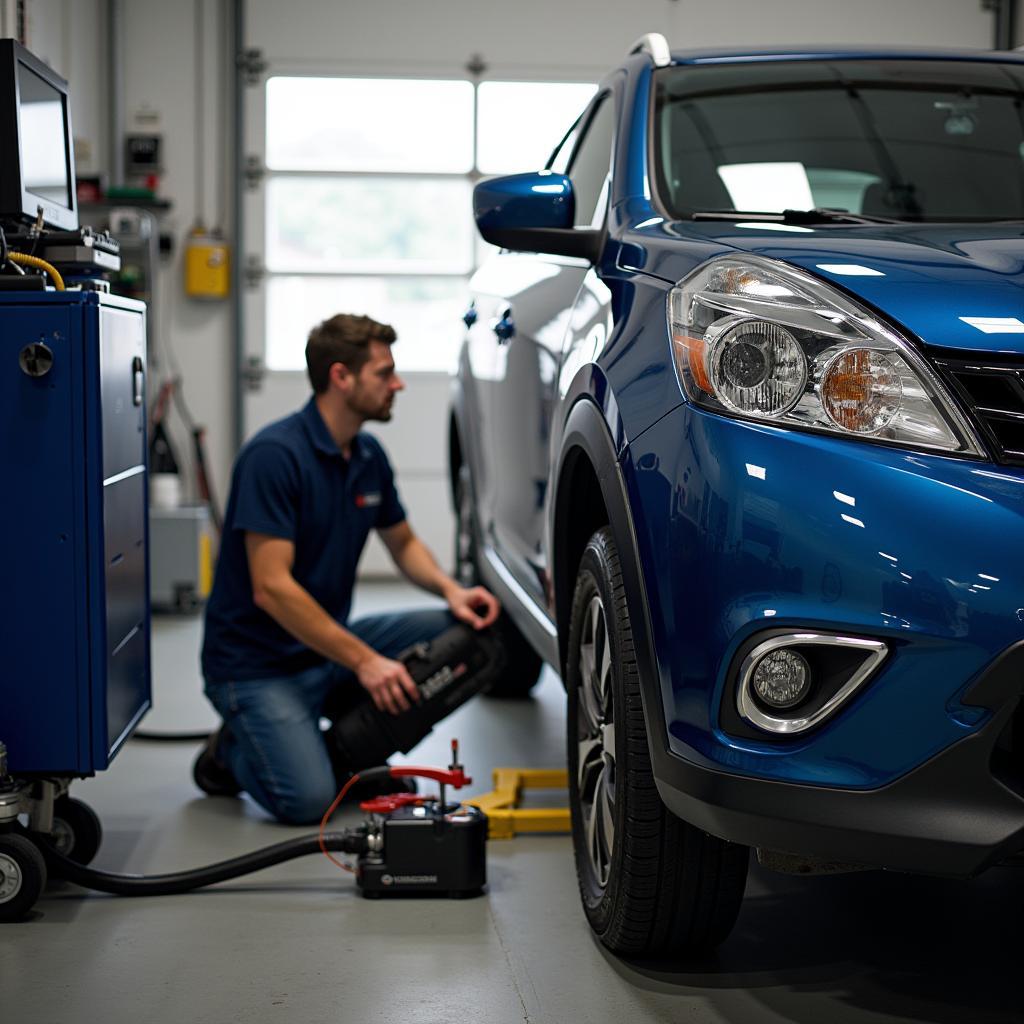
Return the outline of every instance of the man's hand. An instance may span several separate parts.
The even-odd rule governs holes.
[[[381,529],[379,533],[395,564],[411,582],[433,593],[443,596],[456,619],[478,629],[486,628],[496,620],[500,612],[500,604],[492,594],[481,586],[463,588],[441,570],[427,548],[413,533],[405,520],[393,526]]]
[[[482,586],[467,588],[455,586],[445,594],[450,610],[456,618],[478,630],[491,625],[497,618],[500,612],[500,604],[494,596]]]
[[[409,709],[411,700],[418,701],[420,697],[419,690],[405,667],[401,662],[386,658],[374,652],[359,663],[354,669],[360,684],[368,691],[377,709],[394,715]]]

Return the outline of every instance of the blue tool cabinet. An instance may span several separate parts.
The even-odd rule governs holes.
[[[0,457],[0,575],[0,740],[7,745],[11,773],[83,776],[105,768],[151,704],[148,594],[145,366],[145,305],[135,301],[94,292],[0,292],[0,421],[4,433]]]

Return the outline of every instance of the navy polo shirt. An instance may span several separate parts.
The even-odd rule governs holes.
[[[254,604],[244,534],[250,531],[290,540],[295,545],[293,576],[336,621],[344,624],[349,613],[358,560],[371,529],[393,527],[405,518],[387,456],[377,439],[360,432],[351,443],[351,457],[346,459],[333,440],[312,398],[303,409],[264,428],[244,446],[235,464],[214,583],[207,606],[201,668],[208,682],[239,681],[295,674],[325,661],[323,657],[302,644]]]

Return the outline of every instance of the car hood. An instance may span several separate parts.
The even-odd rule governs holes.
[[[829,226],[806,228],[784,225],[702,223],[690,221],[652,225],[644,268],[669,280],[678,281],[693,269],[694,250],[704,259],[738,249],[789,263],[830,282],[873,307],[889,320],[935,348],[1024,354],[1024,224],[955,225]],[[684,237],[696,245],[679,246]]]

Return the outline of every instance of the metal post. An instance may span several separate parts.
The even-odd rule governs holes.
[[[240,449],[244,435],[244,418],[242,374],[244,362],[244,255],[246,248],[244,213],[244,163],[245,71],[242,59],[245,42],[244,19],[244,0],[233,0],[232,6],[230,51],[234,56],[234,72],[232,79],[233,143],[231,158],[231,180],[233,185],[232,212],[234,243],[234,258],[231,265],[232,287],[232,369],[234,455]]]
[[[123,121],[123,104],[124,82],[121,5],[120,0],[107,0],[108,55],[109,179],[109,184],[116,187],[124,186]]]
[[[994,24],[993,48],[997,50],[1008,50],[1013,49],[1015,42],[1015,29],[1017,0],[981,0],[982,9],[993,12]]]

